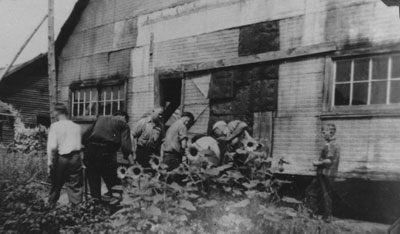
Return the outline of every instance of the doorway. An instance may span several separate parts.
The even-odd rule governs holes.
[[[160,105],[165,108],[164,113],[164,120],[167,126],[170,126],[177,118],[177,116],[173,114],[179,109],[181,105],[182,83],[182,79],[180,78],[170,78],[164,79],[160,78]]]

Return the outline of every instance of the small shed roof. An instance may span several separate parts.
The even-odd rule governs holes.
[[[47,53],[42,53],[30,60],[20,64],[12,66],[5,76],[3,77],[5,78],[15,73],[25,67],[34,63],[44,57],[47,56]],[[0,74],[2,74],[5,68],[0,68]],[[1,79],[0,81],[1,83]]]
[[[71,13],[67,19],[62,27],[58,36],[55,42],[56,56],[60,54],[63,48],[66,44],[68,40],[74,29],[80,20],[82,14],[89,2],[89,0],[78,0],[75,5]],[[47,53],[43,53],[45,54],[40,54],[34,58],[28,61],[11,67],[11,68],[4,77],[4,78],[13,74],[23,68],[33,63],[47,55]],[[0,68],[0,74],[3,74],[4,68]]]

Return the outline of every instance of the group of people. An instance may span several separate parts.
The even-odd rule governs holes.
[[[98,200],[112,202],[119,199],[117,194],[121,195],[122,191],[114,188],[121,183],[116,172],[118,165],[116,152],[120,149],[124,157],[132,164],[137,163],[146,168],[150,167],[149,161],[154,154],[158,156],[163,152],[163,163],[168,166],[168,170],[172,170],[180,165],[188,144],[188,130],[195,120],[193,114],[186,112],[165,131],[162,108],[155,108],[150,115],[137,122],[131,133],[128,123],[130,119],[126,112],[119,111],[110,116],[101,116],[86,130],[82,133],[81,126],[68,119],[68,111],[66,106],[62,104],[56,104],[53,114],[56,122],[52,124],[49,131],[47,148],[48,160],[48,169],[52,184],[50,193],[49,202],[54,204],[58,201],[62,187],[66,185],[69,201],[73,204],[81,203],[83,196],[83,168],[85,170],[91,197]],[[108,192],[104,194],[101,193],[102,187],[102,179],[106,185]]]
[[[126,112],[119,111],[110,116],[100,116],[82,135],[81,126],[68,119],[68,110],[64,104],[55,104],[54,115],[56,121],[51,126],[49,131],[47,148],[49,173],[52,183],[49,199],[49,203],[55,204],[59,200],[61,188],[66,185],[68,197],[71,204],[79,204],[83,198],[83,168],[85,170],[90,190],[91,197],[100,201],[106,201],[111,203],[119,201],[117,194],[121,195],[122,191],[114,188],[121,183],[116,172],[118,165],[116,152],[120,149],[123,155],[131,164],[138,163],[144,168],[149,168],[151,156],[162,156],[162,162],[167,165],[167,170],[173,170],[179,166],[190,143],[188,131],[195,121],[193,114],[185,112],[166,130],[162,107],[155,108],[148,117],[143,118],[136,123],[131,131],[128,124],[129,118]],[[332,123],[322,127],[322,134],[326,143],[319,159],[312,164],[317,168],[316,178],[307,190],[307,202],[312,211],[316,212],[318,208],[318,202],[323,202],[324,219],[330,219],[332,211],[332,181],[337,173],[340,151],[335,139],[336,128]],[[238,147],[241,137],[248,126],[244,121],[235,120],[228,123],[221,121],[216,122],[212,127],[212,137],[220,142],[221,151],[231,151]],[[101,194],[102,178],[109,192]],[[197,139],[190,139],[194,142]]]

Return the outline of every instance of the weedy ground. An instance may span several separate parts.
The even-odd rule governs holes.
[[[286,202],[276,194],[281,182],[276,180],[271,173],[264,174],[254,170],[249,177],[246,171],[229,165],[217,168],[195,168],[188,165],[183,165],[173,172],[168,172],[160,166],[156,166],[151,174],[126,168],[119,173],[123,181],[124,195],[122,205],[118,211],[88,201],[74,208],[68,206],[50,207],[45,202],[45,196],[49,188],[37,182],[47,180],[45,154],[38,152],[30,154],[10,153],[0,149],[0,226],[0,233],[119,233],[133,233],[164,234],[171,233],[228,234],[265,233],[276,234],[280,233],[299,234],[373,233],[374,234],[385,233],[386,226],[377,224],[368,224],[352,221],[336,220],[330,224],[314,219],[310,219],[300,203],[295,205],[297,209],[281,206]]]

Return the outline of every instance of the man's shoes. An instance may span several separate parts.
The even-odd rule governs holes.
[[[108,192],[102,195],[102,201],[106,204],[113,205],[111,206],[118,205],[122,200],[122,195],[119,191],[117,192],[114,191],[114,194],[111,190],[111,192]]]
[[[122,196],[120,197],[112,197],[110,201],[109,200],[109,204],[112,206],[115,206],[120,204],[122,200]]]
[[[104,194],[103,194],[101,198],[102,201],[107,202],[107,203],[111,201],[113,197],[112,192],[108,192]]]

